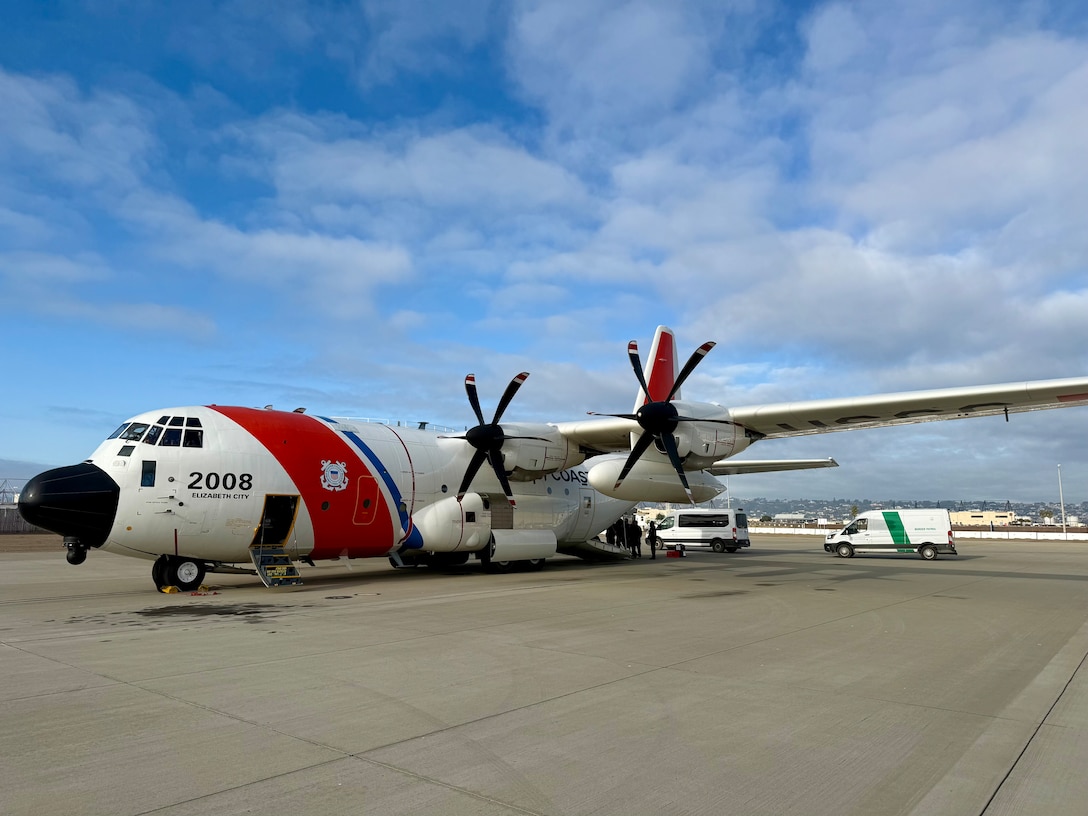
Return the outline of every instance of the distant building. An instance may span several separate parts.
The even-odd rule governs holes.
[[[800,525],[826,523],[826,519],[818,518],[814,516],[801,513],[778,513],[773,516],[773,520],[776,524],[789,525]]]
[[[800,513],[776,513],[773,517],[774,522],[791,523],[799,524],[805,522],[806,516]]]
[[[1018,514],[1010,511],[987,511],[972,510],[968,511],[954,511],[949,513],[951,524],[959,526],[1008,526],[1015,523]]]

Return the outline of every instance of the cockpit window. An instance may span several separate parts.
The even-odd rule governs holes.
[[[148,429],[148,423],[132,423],[128,428],[121,433],[120,438],[127,441],[139,441]]]
[[[176,447],[181,445],[182,437],[182,428],[166,428],[158,445],[163,446]]]
[[[160,419],[160,424],[153,426],[148,434],[146,441],[150,444],[157,444],[162,447],[203,448],[203,431],[200,418],[179,416],[171,417],[165,416]],[[168,425],[165,429],[162,425]]]
[[[120,437],[123,432],[128,428],[130,423],[125,422],[119,427],[109,436],[106,438],[111,440]]]

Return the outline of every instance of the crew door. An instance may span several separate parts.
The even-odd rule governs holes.
[[[257,528],[251,547],[282,547],[291,551],[295,548],[297,542],[289,540],[294,526],[299,500],[299,495],[278,495],[270,494],[266,496],[261,520]]]
[[[572,532],[569,537],[571,541],[584,541],[588,539],[593,526],[594,513],[595,491],[589,488],[580,488],[579,505],[575,518]]]

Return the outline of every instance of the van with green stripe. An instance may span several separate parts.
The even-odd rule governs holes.
[[[827,535],[824,545],[825,551],[847,559],[857,553],[916,553],[926,560],[934,560],[941,554],[957,554],[948,511],[943,509],[897,509],[867,511],[858,515],[843,530]]]

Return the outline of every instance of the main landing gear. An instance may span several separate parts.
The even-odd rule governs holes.
[[[206,568],[203,562],[190,558],[164,555],[159,556],[152,568],[152,577],[157,589],[161,592],[165,587],[173,586],[181,591],[188,592],[196,590],[202,583],[206,573]]]

